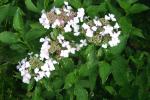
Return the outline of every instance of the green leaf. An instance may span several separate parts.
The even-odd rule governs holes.
[[[98,15],[99,11],[98,8],[99,10],[99,6],[94,5],[96,6],[93,5],[91,6],[89,6],[86,11],[87,11],[88,15],[93,17],[97,15]]]
[[[89,6],[92,4],[92,0],[84,0],[82,4],[84,8],[85,8]]]
[[[106,12],[107,11],[106,4],[107,3],[102,3],[99,5],[94,5],[88,6],[86,12],[87,10],[88,15],[93,17],[98,16],[99,13],[102,12]]]
[[[116,95],[117,93],[115,89],[111,86],[105,86],[105,89],[112,95]]]
[[[112,65],[111,63],[112,68],[111,66],[112,70],[111,68],[113,76],[115,81],[117,82],[115,83],[121,86],[123,86],[127,84],[128,83],[127,74],[127,64],[126,60],[122,57],[118,57],[120,56],[116,57],[113,61],[112,59]]]
[[[74,85],[77,81],[78,80],[77,71],[75,69],[75,71],[68,74],[65,79],[65,83],[64,88],[67,89],[71,87],[73,86],[71,85]]]
[[[79,0],[69,0],[68,2],[75,8],[77,9],[81,7],[81,1]]]
[[[111,68],[109,64],[107,62],[103,61],[101,63],[100,61],[99,68],[99,74],[101,78],[102,82],[103,85],[107,80],[109,76],[111,73]]]
[[[54,0],[54,6],[59,7],[60,7],[64,4],[64,0]]]
[[[128,11],[129,7],[130,9],[131,4],[128,2],[126,1],[128,0],[117,0],[118,4],[119,2],[120,7],[124,9],[126,11]]]
[[[9,4],[7,5],[0,6],[0,23],[7,17],[9,10],[10,5]]]
[[[24,25],[22,16],[23,14],[22,10],[19,8],[16,10],[16,12],[13,19],[13,26],[16,31],[22,32],[24,29]]]
[[[88,94],[87,90],[83,88],[79,85],[76,85],[74,91],[74,95],[76,96],[76,100],[88,100]]]
[[[32,29],[25,34],[25,39],[28,41],[34,40],[40,37],[46,33],[46,31],[45,30],[37,29]]]
[[[133,5],[129,8],[128,14],[129,13],[130,14],[134,14],[141,13],[142,12],[150,9],[149,7],[143,4],[137,3]]]
[[[0,40],[1,42],[9,44],[16,43],[18,42],[18,38],[17,37],[14,33],[6,31],[5,31],[1,33],[0,34]]]
[[[43,100],[40,95],[41,93],[41,88],[38,86],[37,85],[34,91],[34,93],[32,97],[32,100]]]
[[[131,34],[138,37],[145,38],[143,34],[141,29],[134,27],[133,26],[133,30]]]
[[[40,12],[37,7],[33,4],[32,0],[25,0],[25,4],[26,6],[29,10],[37,13]]]
[[[137,2],[139,0],[125,0],[130,4],[132,4]]]
[[[118,22],[119,22],[119,24],[121,27],[123,34],[131,34],[132,30],[132,24],[130,20],[126,17],[121,17]]]

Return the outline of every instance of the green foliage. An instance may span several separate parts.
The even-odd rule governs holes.
[[[111,66],[106,62],[100,62],[99,67],[99,74],[102,80],[102,84],[104,84],[107,80],[109,76],[111,73]]]
[[[18,38],[17,37],[14,33],[6,31],[5,31],[1,33],[0,34],[0,41],[4,43],[12,44],[13,43],[17,43],[18,42]]]
[[[99,46],[95,46],[91,44],[81,50],[81,51],[74,55],[71,55],[71,58],[62,59],[60,63],[52,73],[50,78],[45,78],[39,82],[31,81],[29,85],[22,83],[21,80],[20,73],[17,72],[16,67],[17,64],[20,59],[24,58],[27,52],[35,52],[39,51],[39,38],[45,35],[49,35],[54,39],[59,32],[59,30],[45,30],[38,22],[42,9],[49,10],[53,6],[59,7],[63,5],[64,0],[1,0],[0,3],[0,100],[111,100],[121,100],[119,99],[128,100],[150,100],[150,51],[149,53],[150,47],[150,33],[149,35],[150,29],[150,13],[149,9],[150,5],[148,0],[89,0],[68,0],[69,3],[76,9],[82,6],[85,10],[87,15],[91,17],[99,16],[104,15],[109,12],[115,14],[122,31],[120,38],[120,44],[116,47],[104,49]],[[74,39],[74,37],[69,37],[68,35],[67,39]],[[54,31],[54,34],[50,34],[51,31]]]

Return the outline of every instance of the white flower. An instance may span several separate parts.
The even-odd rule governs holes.
[[[43,38],[39,40],[42,42],[43,42],[40,52],[40,57],[42,61],[45,57],[45,59],[49,59],[49,47],[50,49],[49,41],[50,41],[46,36],[44,40]]]
[[[27,73],[23,76],[23,80],[21,80],[25,83],[29,84],[30,83],[31,75],[28,73]]]
[[[118,23],[116,23],[114,27],[114,29],[119,29],[120,27]]]
[[[69,57],[69,51],[67,50],[61,50],[60,56],[63,57]]]
[[[78,22],[79,24],[79,18],[78,17],[74,17],[73,20],[73,22],[77,24]]]
[[[61,14],[61,12],[59,8],[55,8],[55,12],[57,15]]]
[[[80,34],[80,32],[76,32],[75,31],[74,36],[79,36]]]
[[[81,22],[83,22],[83,18],[85,14],[84,8],[79,8],[77,14],[78,19],[79,18]]]
[[[39,68],[35,68],[34,71],[34,73],[38,73],[39,72]]]
[[[113,14],[109,14],[109,16],[112,21],[116,21],[115,15]]]
[[[93,20],[95,25],[98,26],[102,26],[102,23],[98,20],[95,19]]]
[[[72,30],[72,29],[68,23],[64,28],[64,31],[67,32],[71,32]]]
[[[57,18],[53,24],[52,23],[52,28],[57,28],[55,27],[60,26],[60,22]]]
[[[87,37],[93,37],[93,31],[91,29],[87,29],[86,34]]]
[[[68,41],[64,41],[62,44],[62,47],[66,47],[70,44],[69,43]]]
[[[104,16],[105,20],[110,20],[110,17],[106,15],[105,14],[105,18]]]
[[[116,46],[120,43],[119,34],[120,36],[120,31],[116,32],[118,33],[115,32],[111,34],[110,33],[111,38],[112,39],[108,42],[111,47]]]
[[[52,60],[53,59],[49,59],[45,62],[48,64],[49,68],[50,72],[51,71],[55,70],[54,64],[58,63],[57,62]]]
[[[107,48],[108,45],[105,43],[106,44],[102,44],[102,48]]]
[[[42,67],[41,65],[41,70],[44,71],[49,71],[49,67],[47,63],[45,63]]]
[[[47,72],[45,72],[46,77],[48,77],[49,79],[50,73],[48,70]]]
[[[57,38],[60,44],[61,43],[62,44],[64,40],[64,36],[60,34],[57,36]]]
[[[85,23],[83,23],[82,28],[85,30],[89,29],[91,27]]]
[[[105,35],[108,34],[112,34],[113,32],[113,27],[109,25],[103,27],[104,29],[104,31],[100,33],[103,37]]]
[[[67,47],[68,51],[69,52],[73,54],[75,54],[75,52],[76,48],[72,48],[69,44]]]
[[[74,32],[79,32],[79,25],[74,25],[72,26],[73,28]]]
[[[87,46],[87,40],[85,39],[81,39],[80,42],[80,44],[81,42],[80,47]]]
[[[119,38],[113,38],[108,42],[110,46],[111,47],[117,46],[120,42]]]
[[[92,26],[91,30],[92,29],[94,31],[98,30],[97,29],[97,27],[96,26]]]
[[[67,7],[68,6],[68,2],[66,1],[64,1],[64,3]]]
[[[105,20],[117,21],[116,20],[115,15],[113,14],[109,14],[107,15],[109,16],[105,15]]]
[[[41,18],[39,18],[39,22],[45,27],[43,28],[49,29],[50,28],[50,24],[48,19],[46,13],[42,13]]]

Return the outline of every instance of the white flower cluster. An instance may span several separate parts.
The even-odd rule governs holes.
[[[74,36],[79,36],[81,33],[83,29],[85,33],[85,36],[91,38],[98,33],[98,36],[103,37],[107,36],[109,35],[111,39],[110,40],[106,42],[101,45],[103,48],[107,48],[108,46],[112,47],[118,45],[120,42],[119,36],[121,32],[119,30],[120,26],[119,25],[116,21],[116,19],[114,15],[112,14],[105,15],[104,20],[109,22],[108,24],[104,25],[100,19],[101,18],[96,17],[91,21],[90,25],[88,20],[86,19],[90,17],[85,16],[85,10],[82,8],[78,8],[77,12],[74,13],[76,13],[75,15],[77,16],[73,16],[71,19],[66,22],[63,20],[55,19],[54,23],[52,23],[51,28],[56,28],[58,25],[58,27],[62,24],[59,24],[63,22],[64,26],[63,30],[65,31],[63,32],[72,32]],[[65,7],[64,5],[63,9],[54,7],[51,11],[53,11],[58,15],[62,13],[62,11],[66,12],[67,13],[66,16],[71,16],[71,12],[73,12],[73,11],[72,7],[68,5],[68,2],[64,2]],[[42,24],[44,27],[48,24],[43,24],[45,23],[44,21],[40,21],[40,23],[43,22]],[[70,53],[69,52],[65,50],[63,51],[62,52],[62,56],[65,51],[66,54],[66,52]],[[44,12],[41,17],[40,20],[42,17],[44,13],[45,15],[45,12]],[[103,29],[102,31],[98,31],[101,29]],[[111,24],[113,21],[114,25]],[[67,54],[66,56],[68,57]],[[66,43],[68,43],[67,41]]]
[[[45,77],[49,78],[49,77],[51,73],[51,71],[55,70],[54,64],[58,64],[57,63],[56,61],[51,59],[47,59],[44,64],[45,65],[43,65],[39,68],[35,68],[34,71],[35,75],[34,79],[37,81],[38,81]]]
[[[23,76],[23,80],[21,80],[25,83],[29,84],[31,77],[30,72],[29,74],[29,69],[31,65],[30,64],[27,60],[27,58],[23,59],[20,63],[19,61],[19,66],[18,64],[17,68],[21,73],[22,78]]]
[[[113,47],[117,45],[121,42],[120,41],[119,37],[121,33],[119,24],[116,21],[115,15],[111,14],[105,15],[105,17],[103,18],[95,17],[94,19],[90,19],[90,17],[84,15],[86,14],[84,8],[78,8],[77,12],[75,12],[71,6],[69,6],[68,2],[64,2],[64,6],[62,8],[58,8],[54,7],[49,11],[51,12],[45,12],[43,9],[42,14],[40,19],[39,17],[39,21],[44,27],[44,28],[53,30],[57,28],[59,31],[58,36],[57,34],[56,39],[46,36],[45,38],[41,38],[40,41],[42,44],[39,56],[37,53],[36,55],[30,54],[30,57],[22,60],[17,67],[17,68],[21,73],[22,78],[23,76],[23,82],[25,83],[29,83],[32,78],[36,81],[38,81],[46,77],[50,77],[51,71],[55,70],[55,66],[53,65],[58,64],[58,63],[60,59],[68,57],[72,54],[75,54],[76,52],[81,50],[81,49],[89,44],[94,44],[102,47],[103,48]],[[67,39],[64,34],[69,34],[73,36],[74,38],[78,38],[76,41]],[[51,31],[50,36],[54,33],[52,32]],[[52,60],[55,59],[57,60]]]
[[[60,57],[69,57],[69,54],[75,54],[75,51],[79,51],[82,47],[87,46],[87,44],[86,40],[83,40],[81,39],[79,44],[74,44],[74,46],[73,48],[69,41],[67,41],[65,40],[63,35],[59,34],[59,36],[57,36],[58,41],[61,45],[62,49],[63,48],[60,52]]]
[[[40,58],[38,54],[33,55],[31,52],[29,55],[30,56],[28,60],[27,58],[24,59],[20,62],[19,63],[17,66],[17,69],[21,72],[21,76],[23,77],[22,81],[25,83],[29,84],[31,79],[32,78],[36,80],[34,81],[38,81],[45,77],[49,78],[48,77],[50,76],[51,72],[51,71],[55,70],[55,69],[54,65],[58,63],[57,62],[51,58],[50,57],[45,59],[43,59],[43,55],[41,59],[41,56]]]

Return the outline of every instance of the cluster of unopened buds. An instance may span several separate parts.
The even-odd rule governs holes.
[[[29,83],[32,77],[37,81],[38,81],[45,77],[49,77],[51,73],[51,71],[55,70],[55,64],[59,64],[59,60],[68,57],[72,54],[74,54],[79,51],[84,47],[88,45],[89,44],[93,44],[100,47],[105,48],[117,46],[120,42],[119,36],[120,36],[121,31],[119,30],[120,28],[119,24],[116,21],[115,15],[111,14],[106,15],[102,18],[96,17],[92,19],[88,16],[84,16],[86,15],[84,8],[80,8],[76,11],[70,6],[69,6],[68,2],[64,2],[64,6],[62,8],[58,8],[54,7],[48,12],[42,11],[42,14],[40,19],[39,17],[39,22],[47,29],[51,29],[52,31],[49,36],[44,37],[46,38],[41,38],[40,41],[42,44],[40,52],[40,54],[29,54],[29,57],[22,60],[17,67],[21,73],[21,75],[23,78],[23,82],[25,83]],[[49,37],[55,35],[56,33],[52,30],[58,30],[57,33],[58,33],[56,37],[56,38]],[[64,37],[67,35],[74,37],[70,39]]]

